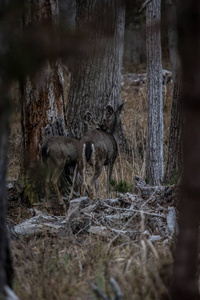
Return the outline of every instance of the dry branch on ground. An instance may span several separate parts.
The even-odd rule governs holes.
[[[77,198],[71,201],[66,216],[53,216],[37,209],[30,210],[34,216],[13,227],[13,231],[18,235],[31,235],[41,233],[45,231],[51,234],[56,234],[65,235],[69,229],[77,236],[85,232],[107,238],[110,243],[113,243],[116,239],[120,239],[124,242],[138,241],[143,233],[145,237],[150,242],[167,239],[173,237],[177,232],[176,212],[175,205],[177,200],[176,192],[177,188],[174,186],[167,186],[152,187],[147,184],[141,178],[137,177],[135,179],[138,194],[129,193],[121,194],[116,199],[104,199],[94,202],[87,197]],[[142,221],[144,224],[143,229],[141,225]]]

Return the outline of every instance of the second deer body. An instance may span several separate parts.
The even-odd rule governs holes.
[[[95,200],[98,196],[98,179],[101,173],[103,166],[107,166],[107,196],[110,197],[110,181],[112,173],[114,163],[116,159],[118,152],[117,139],[119,131],[121,116],[121,112],[124,106],[124,103],[114,111],[113,107],[110,105],[107,106],[105,112],[103,122],[100,129],[96,129],[92,131],[87,132],[83,137],[80,142],[79,149],[79,171],[82,178],[82,183],[81,194],[83,197],[86,187],[88,191],[91,198],[94,198],[93,190],[95,187]],[[86,184],[86,170],[87,164],[92,165],[93,169],[92,177],[89,185]]]
[[[64,203],[59,190],[58,185],[58,181],[63,170],[66,165],[76,164],[79,156],[78,150],[79,144],[79,140],[77,139],[64,136],[52,136],[47,139],[44,143],[42,147],[42,159],[46,166],[46,171],[45,194],[45,201],[47,207],[51,206],[49,199],[49,194],[50,184],[52,184],[56,192],[59,204],[63,205]]]

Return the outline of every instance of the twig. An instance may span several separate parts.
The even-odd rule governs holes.
[[[159,259],[159,257],[158,253],[156,249],[150,240],[147,239],[148,246],[149,246],[156,258],[157,259]]]
[[[142,5],[139,11],[140,12],[151,2],[153,1],[151,0],[146,0]]]
[[[109,242],[108,246],[108,250],[109,249],[112,243],[119,237],[120,233],[119,233]],[[135,213],[126,223],[122,228],[121,230],[124,230],[129,223],[135,216]]]
[[[96,296],[100,299],[101,299],[101,298],[105,300],[109,300],[105,294],[91,281],[89,281],[89,283]]]
[[[86,230],[88,226],[89,228],[91,224],[87,224],[87,225],[80,229],[75,235],[76,238],[82,231],[83,233],[85,229]]]
[[[116,291],[116,295],[115,299],[118,300],[123,300],[123,295],[121,291],[120,287],[116,280],[112,277],[110,279],[110,283],[112,287],[113,290]]]
[[[142,260],[141,258],[143,264],[143,268],[144,276],[145,276],[147,275],[146,270],[146,266],[147,254],[147,250],[146,246],[145,241],[143,238],[141,241],[142,250],[141,251],[141,256]]]
[[[144,211],[132,209],[119,208],[110,206],[110,205],[104,203],[105,206],[109,208],[111,208],[117,210],[132,212],[140,213],[143,212],[145,214],[158,217],[165,218],[166,220],[166,216],[158,214],[146,212]],[[112,216],[106,216],[104,217],[108,217],[112,218]]]
[[[142,211],[140,212],[141,218],[141,236],[144,235],[145,227],[145,222],[144,211]]]
[[[112,277],[111,276],[110,281],[111,286],[113,293],[114,291],[115,297],[116,298],[112,298],[114,300],[123,300],[123,295],[121,291],[120,287],[116,280]],[[94,292],[99,299],[110,300],[111,300],[112,299],[108,297],[108,296],[103,293],[92,281],[89,281],[89,283]]]
[[[16,294],[14,292],[9,286],[5,285],[4,288],[6,296],[5,299],[6,299],[11,300],[20,300]],[[1,298],[2,299],[4,299],[4,298],[5,297]]]

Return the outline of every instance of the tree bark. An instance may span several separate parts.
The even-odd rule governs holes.
[[[64,99],[63,94],[63,77],[61,64],[58,61],[54,63],[47,63],[43,70],[37,76],[29,77],[21,85],[21,96],[22,118],[22,123],[25,155],[29,163],[25,167],[25,171],[30,167],[30,162],[34,162],[39,160],[41,145],[46,137],[52,135],[65,135]]]
[[[67,130],[70,136],[81,138],[85,130],[83,119],[87,111],[91,112],[98,122],[102,122],[103,111],[108,104],[112,104],[115,109],[122,103],[121,94],[121,74],[124,32],[125,13],[124,0],[114,0],[104,1],[106,0],[83,1],[77,0],[77,27],[81,35],[90,41],[90,49],[78,59],[74,62],[71,79],[71,84],[68,101],[67,110]],[[121,128],[121,141],[123,134]]]
[[[170,55],[171,62],[172,66],[173,82],[173,99],[171,113],[171,119],[169,140],[168,153],[168,157],[167,162],[164,179],[164,183],[174,183],[175,179],[176,181],[180,175],[182,167],[183,162],[182,143],[182,126],[183,120],[182,113],[183,115],[182,106],[182,101],[180,93],[181,87],[180,82],[180,78],[178,62],[179,62],[177,52],[177,32],[176,9],[175,5],[174,0],[167,0],[167,13],[169,21],[169,26],[168,35]]]
[[[21,82],[20,89],[22,125],[23,149],[22,159],[23,163],[21,175],[22,180],[21,183],[25,186],[21,198],[28,198],[29,202],[34,202],[38,200],[38,191],[34,190],[33,176],[32,172],[35,168],[40,156],[40,152],[42,144],[46,137],[52,135],[66,135],[65,128],[65,114],[64,105],[63,86],[64,82],[61,62],[57,61],[53,62],[46,62],[38,73],[34,75],[30,75],[24,82]],[[38,1],[34,0],[30,0],[26,2],[27,8],[24,20],[24,27],[36,24],[40,21],[57,23],[58,19],[58,4],[56,0]]]
[[[147,97],[148,115],[147,126],[146,149],[146,177],[150,185],[160,185],[163,177],[163,128],[162,85],[162,72],[161,49],[160,26],[161,4],[161,0],[153,0],[147,5],[146,12],[146,38],[147,60]]]
[[[200,13],[200,2],[197,0],[189,1],[177,1],[177,10],[178,46],[181,63],[181,80],[182,92],[181,96],[183,101],[184,118],[183,139],[183,159],[184,165],[181,183],[180,203],[179,212],[179,235],[176,247],[176,252],[174,265],[172,282],[171,299],[192,300],[200,299],[198,278],[199,234],[200,210],[200,154],[200,88],[199,82],[200,74],[200,61],[199,57],[200,49]]]
[[[74,29],[75,28],[76,10],[76,0],[60,0],[58,1],[59,9],[59,21],[62,27],[63,25],[68,27],[66,28],[70,28]]]
[[[5,293],[4,289],[6,285],[12,286],[13,272],[12,265],[11,252],[10,248],[9,239],[6,227],[6,202],[7,194],[6,185],[7,163],[8,163],[7,158],[8,147],[9,127],[9,119],[11,107],[10,99],[8,93],[9,89],[9,85],[7,81],[6,82],[0,79],[0,95],[1,93],[0,102],[0,298]]]

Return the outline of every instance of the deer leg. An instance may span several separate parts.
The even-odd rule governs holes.
[[[58,180],[63,170],[63,166],[60,166],[56,168],[52,176],[52,179],[51,180],[57,195],[59,204],[62,205],[64,204],[64,202],[61,196],[58,186]]]
[[[47,167],[46,179],[45,184],[45,205],[47,208],[52,206],[51,205],[51,204],[49,200],[49,196],[50,182],[51,172],[51,168],[48,162]]]
[[[110,182],[112,174],[113,168],[113,164],[109,164],[107,167],[107,197],[110,198]]]
[[[80,174],[82,179],[81,192],[81,193],[82,198],[85,194],[85,189],[87,188],[86,177],[86,172],[84,169],[82,173],[81,171]]]
[[[50,181],[46,179],[45,186],[45,201],[46,205],[45,203],[46,207],[50,207],[51,205],[50,201],[49,200],[49,187]]]
[[[78,169],[78,162],[75,167],[73,179],[71,191],[69,197],[69,199],[72,199],[73,196],[75,183],[77,179]]]
[[[95,172],[90,182],[90,186],[88,187],[89,191],[89,192],[91,199],[94,199],[94,193],[92,192],[92,188],[95,184],[95,200],[99,199],[98,198],[98,182],[97,182],[102,170],[102,167],[104,166],[100,166],[96,164],[95,167]]]

